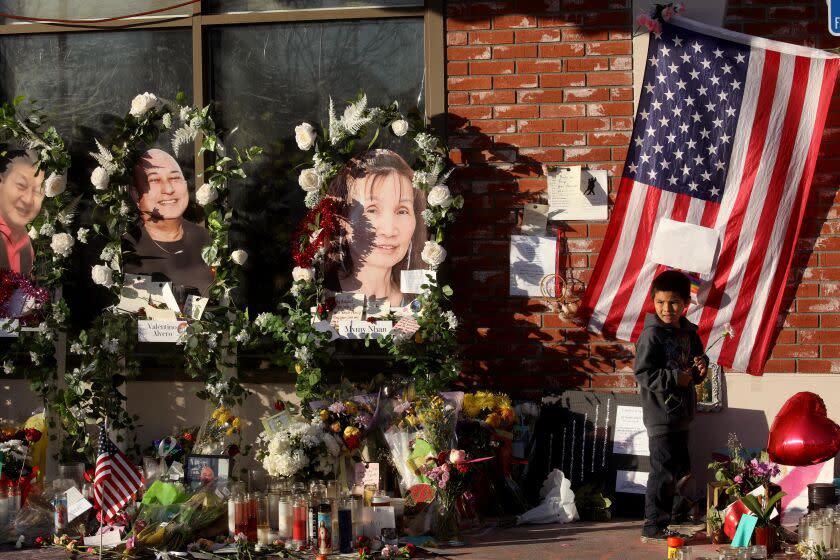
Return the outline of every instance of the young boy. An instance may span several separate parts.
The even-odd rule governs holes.
[[[645,498],[645,521],[642,533],[642,542],[661,541],[667,537],[667,528],[671,521],[677,481],[690,474],[688,439],[690,423],[695,414],[696,400],[694,385],[701,382],[707,374],[708,358],[704,355],[702,343],[696,331],[697,327],[682,316],[690,300],[690,280],[680,272],[672,270],[661,273],[654,280],[650,291],[656,313],[647,315],[642,333],[636,343],[635,375],[640,389],[644,423],[648,433],[651,466]]]

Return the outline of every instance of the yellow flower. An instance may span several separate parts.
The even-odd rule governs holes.
[[[337,422],[332,423],[330,427],[332,431],[332,432],[337,433],[341,432],[341,426],[340,422],[336,421]]]
[[[492,410],[494,407],[494,396],[491,392],[483,391],[478,391],[475,396],[476,404],[479,410]]]
[[[236,430],[232,427],[231,427],[226,430],[226,435],[229,436],[233,436]]]
[[[343,434],[344,438],[347,438],[353,436],[357,436],[360,434],[360,430],[357,427],[353,426],[347,426],[344,430]]]
[[[233,428],[235,429],[239,429],[240,427],[240,418],[236,417],[235,417],[231,423]]]
[[[470,418],[475,418],[480,412],[477,401],[474,393],[468,393],[464,395],[463,405],[463,409],[466,416]]]
[[[357,413],[358,411],[358,407],[356,403],[352,401],[347,401],[344,403],[345,407],[345,412],[349,415],[353,415]]]
[[[497,394],[495,402],[495,408],[512,408],[510,399],[508,395],[504,394]]]
[[[297,363],[295,365],[295,370],[297,374],[301,374],[303,370],[301,364]]]
[[[319,415],[322,421],[326,422],[329,418],[330,412],[326,409],[322,409],[319,411]]]
[[[493,412],[488,415],[486,419],[486,423],[490,426],[494,428],[500,428],[502,419],[498,413]]]
[[[417,344],[422,344],[424,339],[422,335],[419,331],[415,333],[414,339]]]
[[[499,415],[501,420],[503,424],[508,425],[513,424],[516,418],[515,411],[510,407],[504,407],[499,410]]]

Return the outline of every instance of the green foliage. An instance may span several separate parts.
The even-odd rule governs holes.
[[[601,489],[590,484],[585,484],[575,491],[575,505],[582,520],[589,521],[607,521],[611,519],[611,513],[609,509],[612,504],[611,499],[603,495]]]
[[[769,526],[772,514],[775,506],[787,493],[780,491],[765,500],[763,495],[760,499],[750,493],[742,497],[741,500],[758,519],[757,524],[758,527],[765,527]]]

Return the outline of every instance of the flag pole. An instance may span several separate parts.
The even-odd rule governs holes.
[[[103,526],[105,513],[100,502],[100,512],[99,543],[99,560],[102,560],[103,540]],[[109,437],[108,430],[108,418],[106,414],[104,422],[105,437]],[[99,495],[102,496],[102,487],[100,487]],[[103,478],[103,485],[107,478]],[[97,462],[98,460],[98,451],[97,453]],[[101,433],[100,435],[100,441],[101,439]]]

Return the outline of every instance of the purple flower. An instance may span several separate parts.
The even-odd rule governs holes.
[[[373,423],[373,417],[370,413],[366,412],[360,412],[357,416],[355,421],[357,425],[365,431],[369,430]]]
[[[743,481],[743,476],[739,474],[740,475],[736,475],[733,480],[737,484],[741,484]]]
[[[340,414],[344,412],[345,410],[345,404],[339,401],[336,401],[328,407],[329,411],[334,413],[335,414]]]
[[[399,400],[397,404],[394,407],[394,412],[397,414],[402,414],[406,412],[411,406],[411,402],[407,400]]]

